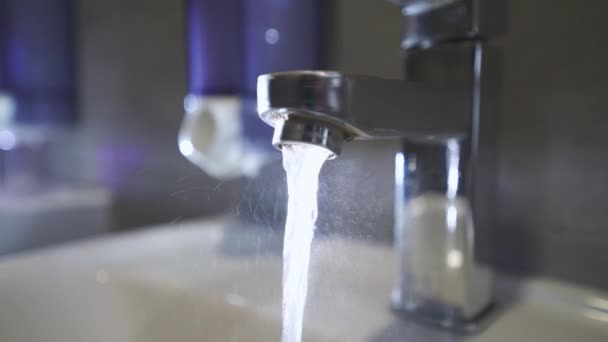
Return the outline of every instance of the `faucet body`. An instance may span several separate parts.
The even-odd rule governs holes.
[[[405,31],[402,43],[404,63],[404,80],[389,80],[372,77],[347,75],[329,71],[299,71],[261,75],[258,81],[258,112],[263,120],[275,127],[273,144],[278,147],[288,144],[311,144],[327,148],[337,156],[340,152],[342,142],[354,139],[398,138],[402,140],[402,149],[395,157],[395,239],[398,261],[397,280],[392,299],[393,307],[399,312],[405,312],[446,326],[467,329],[475,326],[478,318],[491,306],[493,289],[490,249],[496,174],[496,124],[499,108],[501,59],[500,50],[489,45],[487,38],[504,31],[504,2],[496,0],[399,0],[405,20]]]

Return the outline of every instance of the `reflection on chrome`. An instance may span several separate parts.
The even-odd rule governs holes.
[[[448,204],[448,206],[446,216],[446,225],[448,230],[452,233],[456,232],[457,219],[458,211],[457,207],[453,204]]]
[[[458,185],[460,173],[459,174],[460,151],[460,145],[456,139],[449,139],[447,143],[447,164],[448,170],[447,191],[447,195],[448,199],[455,199],[458,189]]]
[[[454,249],[453,250],[449,250],[447,256],[446,261],[448,268],[453,269],[457,269],[461,267],[462,265],[463,259],[462,252],[458,250]]]

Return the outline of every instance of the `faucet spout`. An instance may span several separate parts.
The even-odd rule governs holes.
[[[334,159],[340,154],[345,136],[343,130],[327,123],[321,122],[312,118],[300,117],[296,115],[287,115],[282,119],[278,119],[273,122],[274,130],[273,138],[272,142],[275,147],[280,150],[285,146],[290,145],[312,145],[324,148],[330,152],[328,159]]]
[[[263,75],[258,78],[258,112],[262,120],[276,128],[272,143],[279,148],[285,144],[306,143],[322,146],[329,149],[335,155],[339,154],[342,140],[391,138],[408,136],[457,135],[466,133],[470,124],[470,105],[460,88],[455,89],[426,85],[422,82],[383,79],[376,77],[349,75],[336,72],[320,71],[291,71]]]

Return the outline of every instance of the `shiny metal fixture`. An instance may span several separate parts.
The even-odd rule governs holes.
[[[344,139],[343,131],[328,124],[320,123],[314,120],[309,120],[292,116],[292,117],[277,122],[273,137],[273,145],[281,150],[284,145],[296,145],[304,142],[322,147],[333,153],[327,158],[332,159],[339,155],[341,151],[342,143]]]
[[[498,116],[501,72],[501,51],[489,45],[488,39],[503,32],[505,28],[504,2],[497,0],[393,0],[401,6],[405,27],[402,43],[405,70],[403,80],[389,80],[372,77],[346,75],[329,71],[297,71],[261,75],[258,80],[258,112],[262,120],[275,127],[273,144],[279,148],[286,144],[310,144],[325,147],[338,156],[343,140],[394,138],[402,140],[402,150],[395,157],[395,240],[399,265],[392,301],[394,309],[448,327],[468,330],[477,326],[479,320],[492,304],[492,272],[490,256],[490,235],[494,210],[496,147],[496,120]]]

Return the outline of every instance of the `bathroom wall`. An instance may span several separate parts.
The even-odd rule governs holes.
[[[602,271],[608,261],[608,201],[604,200],[608,189],[608,136],[604,133],[608,125],[608,96],[608,68],[605,63],[608,57],[608,49],[604,33],[608,25],[603,14],[608,10],[608,3],[601,1],[579,2],[565,1],[519,1],[512,1],[510,34],[502,42],[505,49],[505,92],[504,111],[500,129],[500,156],[499,193],[500,205],[499,226],[496,236],[499,264],[509,269],[530,272],[538,272],[604,288],[608,288],[608,274]]]

